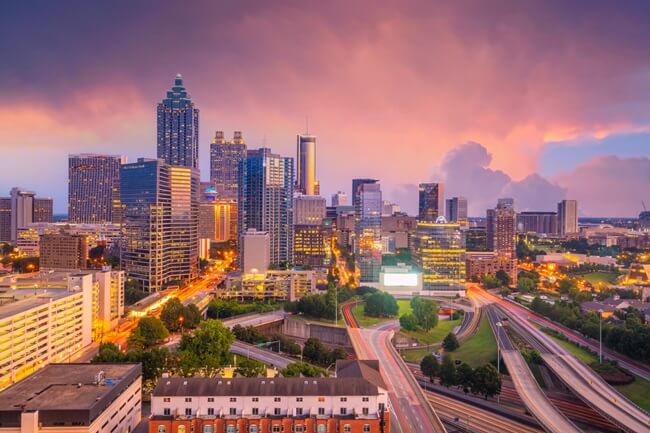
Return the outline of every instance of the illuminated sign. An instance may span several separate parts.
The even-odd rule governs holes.
[[[404,287],[418,287],[418,274],[412,273],[383,273],[383,285],[386,287],[395,287],[399,286]]]

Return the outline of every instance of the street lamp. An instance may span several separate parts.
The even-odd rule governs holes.
[[[599,363],[602,364],[602,318],[603,310],[599,308],[598,312],[599,318]]]
[[[501,328],[503,327],[503,323],[501,321],[497,321],[499,322],[496,322],[497,330],[497,367],[498,377],[500,377],[500,336]],[[499,405],[500,401],[500,394],[497,394],[497,402]]]
[[[183,333],[183,327],[184,317],[182,316],[180,316],[178,320],[180,324],[180,332],[182,336]]]

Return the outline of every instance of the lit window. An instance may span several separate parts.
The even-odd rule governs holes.
[[[351,431],[351,425],[349,424],[345,424],[343,430],[344,433],[351,433],[352,429]]]
[[[204,433],[212,433],[212,426],[210,425],[204,425],[203,432]]]
[[[363,433],[370,433],[371,431],[371,426],[368,424],[364,424],[363,427]]]
[[[159,425],[157,430],[158,432],[159,433],[166,433],[166,427],[163,425]]]
[[[185,433],[186,429],[184,425],[179,425],[177,429],[177,433]]]

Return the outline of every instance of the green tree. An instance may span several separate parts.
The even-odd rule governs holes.
[[[531,279],[526,277],[522,277],[518,279],[517,286],[517,290],[520,292],[524,293],[528,293],[535,290],[536,286],[535,287],[535,282]]]
[[[506,287],[510,285],[511,279],[507,272],[501,269],[496,272],[495,276],[496,278],[499,282],[501,287]]]
[[[384,292],[376,292],[367,296],[365,302],[364,312],[367,316],[378,317],[389,317],[397,315],[399,307],[394,297],[388,293]]]
[[[266,365],[256,360],[244,357],[238,357],[237,360],[237,364],[236,373],[242,376],[247,377],[256,377],[264,374],[266,370]]]
[[[474,372],[471,366],[463,362],[456,370],[456,377],[458,386],[460,386],[466,394],[470,392],[472,388],[473,384],[474,376]]]
[[[439,376],[440,370],[440,366],[435,356],[429,354],[423,357],[420,363],[420,368],[423,374],[430,379],[433,384],[435,378]]]
[[[181,326],[187,326],[185,322],[187,320],[185,317],[185,306],[181,302],[179,298],[175,297],[165,303],[160,314],[160,318],[168,329],[173,332],[180,330]]]
[[[160,319],[153,317],[144,317],[139,320],[138,324],[128,339],[127,345],[131,348],[137,350],[146,349],[158,344],[168,337],[169,333],[162,321]]]
[[[413,313],[417,320],[419,326],[425,330],[428,331],[436,326],[438,322],[438,305],[431,300],[416,296],[411,299],[410,303]]]
[[[126,358],[125,354],[113,343],[101,343],[98,350],[98,354],[94,356],[91,362],[96,363],[104,362],[109,363],[118,363],[123,362]]]
[[[306,363],[299,362],[289,364],[286,368],[281,370],[282,376],[287,377],[296,377],[301,375],[305,377],[320,377],[325,375],[325,373],[322,369],[318,368]]]
[[[442,346],[445,350],[446,351],[453,351],[460,347],[459,341],[458,340],[456,336],[453,332],[449,332],[443,341]]]
[[[441,385],[447,387],[456,385],[457,381],[456,374],[456,369],[455,364],[453,358],[449,354],[445,354],[443,361],[440,368],[440,381]]]
[[[568,294],[571,290],[576,288],[577,284],[575,280],[570,278],[563,278],[559,280],[558,285],[558,291],[563,294]]]
[[[500,286],[500,281],[494,276],[490,275],[487,275],[483,276],[482,281],[483,285],[488,289],[492,289],[496,288]]]
[[[127,354],[127,362],[138,362],[142,364],[143,380],[148,381],[151,383],[156,381],[162,376],[163,372],[168,371],[172,368],[173,360],[171,352],[166,348],[154,347],[145,351],[132,351]]]
[[[472,392],[476,394],[482,394],[486,399],[500,393],[501,389],[501,379],[495,367],[491,364],[487,364],[474,369]]]
[[[201,322],[194,334],[187,334],[183,335],[179,347],[179,353],[185,374],[194,371],[201,371],[206,377],[212,377],[218,372],[220,368],[227,364],[230,358],[229,355],[230,347],[235,338],[230,330],[222,325],[220,321],[211,319]]]
[[[416,331],[418,326],[418,323],[417,319],[414,314],[410,313],[404,315],[402,315],[399,320],[400,326],[405,329],[411,331]]]

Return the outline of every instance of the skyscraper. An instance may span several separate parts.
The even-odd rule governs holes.
[[[421,183],[419,186],[419,207],[418,220],[423,221],[435,221],[440,216],[444,216],[444,185],[441,183]]]
[[[11,226],[12,220],[11,201],[11,197],[0,197],[0,242],[11,242]]]
[[[239,164],[246,156],[246,145],[242,135],[241,131],[235,131],[232,141],[225,140],[223,131],[217,131],[215,136],[210,146],[210,179],[214,184],[218,194],[221,198],[237,199],[238,192]]]
[[[331,202],[333,207],[342,206],[347,206],[348,204],[348,198],[346,193],[342,191],[338,191],[338,192],[332,195]]]
[[[78,154],[69,156],[68,163],[68,220],[73,223],[101,223],[120,222],[120,166],[126,162],[126,158],[122,156],[94,154]]]
[[[558,231],[560,236],[564,237],[568,234],[572,233],[576,233],[579,231],[578,224],[578,209],[577,200],[563,200],[558,203]]]
[[[183,166],[198,169],[199,147],[199,111],[194,105],[184,86],[181,74],[177,74],[172,88],[167,93],[167,97],[158,104],[157,109],[157,156],[168,164],[174,166]]]
[[[10,197],[0,197],[0,241],[16,243],[18,236],[18,232],[33,222],[52,222],[53,218],[53,202],[51,198],[36,198],[34,192],[28,191],[18,187],[11,188]]]
[[[500,199],[495,209],[488,209],[487,214],[487,222],[486,226],[487,234],[487,249],[493,251],[502,256],[516,258],[516,213],[511,202]]]
[[[355,179],[353,185],[357,182],[354,196],[355,218],[355,253],[360,269],[360,281],[374,282],[378,281],[382,258],[381,229],[382,195],[380,185],[377,180],[363,179],[365,180]]]
[[[316,159],[316,136],[304,134],[298,134],[297,139],[296,180],[296,191],[308,195],[316,195],[316,175],[315,171]]]
[[[166,284],[195,276],[198,271],[198,210],[199,178],[198,171],[188,167],[171,166],[160,160],[139,159],[136,163],[122,165],[120,177],[121,187],[121,200],[124,207],[124,228],[125,238],[122,262],[128,276],[137,282],[141,289],[148,291],[156,291],[162,289]]]
[[[26,227],[29,224],[33,222],[34,192],[25,190],[19,187],[15,187],[10,190],[11,210],[11,241],[15,242],[17,238],[18,229]]]
[[[467,199],[463,197],[454,197],[446,200],[446,209],[445,214],[448,221],[461,224],[461,226],[467,225],[468,219],[468,206]]]
[[[34,197],[33,214],[33,222],[42,222],[49,223],[53,222],[53,198],[44,198]]]
[[[249,150],[245,159],[241,161],[239,172],[238,221],[238,229],[241,237],[249,228],[269,233],[270,249],[270,263],[275,266],[283,262],[290,263],[293,257],[293,189],[294,177],[293,158],[285,157],[272,153],[269,148],[261,148],[257,150]],[[240,243],[240,256],[242,258],[244,245]]]

